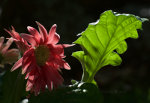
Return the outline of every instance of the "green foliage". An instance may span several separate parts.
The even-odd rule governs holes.
[[[78,51],[73,53],[72,55],[78,59],[81,63],[83,68],[83,74],[82,81],[91,83],[92,81],[94,84],[94,77],[97,71],[101,68],[107,65],[118,66],[122,61],[121,56],[120,58],[119,54],[123,54],[127,49],[127,45],[125,39],[130,38],[134,38],[134,39],[138,38],[137,28],[138,29],[142,29],[142,22],[146,21],[147,19],[142,18],[129,14],[119,14],[110,10],[101,14],[100,18],[97,22],[89,24],[88,28],[83,32],[82,32],[80,37],[73,43],[78,44],[82,47],[83,51]]]
[[[31,96],[30,100],[29,98],[29,103],[102,103],[102,98],[101,93],[100,93],[98,88],[94,85],[91,83],[76,82],[76,83],[67,87],[59,88],[50,92],[49,91],[42,93],[41,93],[37,96]]]

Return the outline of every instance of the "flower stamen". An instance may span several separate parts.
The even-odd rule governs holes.
[[[44,45],[41,45],[36,48],[35,49],[35,55],[36,61],[39,66],[41,66],[45,65],[45,64],[48,59],[50,55],[50,52],[48,47]]]

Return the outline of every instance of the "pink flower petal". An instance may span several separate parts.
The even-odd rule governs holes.
[[[55,55],[55,58],[53,59],[53,63],[57,64],[59,67],[60,68],[64,68],[64,60],[60,57],[62,56]],[[57,67],[56,69],[58,69]]]
[[[34,37],[39,44],[40,40],[41,37],[38,31],[34,28],[30,26],[27,27],[27,28],[31,35],[34,36]]]
[[[47,86],[51,87],[51,81],[56,89],[57,87],[57,86],[62,84],[63,80],[63,79],[56,69],[53,69],[51,66],[45,65],[44,69],[43,69],[45,76],[46,79],[47,77],[46,82],[46,83],[50,85]],[[49,78],[49,79],[48,80],[48,78]]]
[[[45,29],[43,25],[36,21],[37,25],[38,25],[41,36],[43,38],[44,42],[47,42],[48,38],[48,35],[46,34],[48,34],[46,29]]]
[[[23,57],[24,61],[22,62],[25,62],[25,60],[30,59],[31,59],[30,56],[31,58],[34,52],[34,50],[35,49],[31,48],[29,49],[24,53]]]
[[[31,63],[33,62],[29,61],[27,63],[23,65],[22,70],[22,74],[24,74],[27,70],[30,65],[33,65]]]
[[[29,74],[29,75],[26,86],[26,91],[30,91],[32,89],[35,82],[35,81],[39,75],[35,70],[32,70]]]
[[[2,50],[3,55],[8,49],[12,43],[13,42],[13,38],[9,38],[9,39],[6,44]]]
[[[10,30],[4,29],[4,30],[10,34],[14,39],[21,40],[21,38],[19,34],[19,33],[16,32],[13,26],[12,25],[12,30],[8,31]]]
[[[64,54],[64,48],[73,46],[75,44],[69,45],[71,44],[59,44],[57,45],[48,45],[50,49],[50,51],[54,53],[55,54],[59,55],[64,58],[65,57]]]
[[[29,66],[25,73],[27,73],[27,74],[31,72],[31,70],[36,69],[37,69],[35,63],[30,63],[33,65],[29,65]],[[28,78],[27,76],[26,80]]]
[[[28,79],[30,72],[28,72],[25,77],[25,79]]]
[[[23,53],[31,47],[32,46],[25,43],[27,42],[23,42],[19,40],[15,40],[14,38],[14,40],[21,53]]]
[[[19,68],[22,64],[23,57],[22,59],[21,57],[14,65],[11,70],[12,71],[13,71]]]
[[[52,40],[50,42],[49,40],[47,44],[51,44],[49,43],[53,44],[57,44],[59,42],[60,38],[60,37],[56,32]]]
[[[32,88],[34,83],[35,82],[29,79],[27,81],[26,87],[26,91],[30,91]],[[33,76],[34,78],[34,75]],[[31,76],[30,75],[30,77],[31,77]]]
[[[27,41],[33,46],[36,46],[37,44],[33,36],[28,34],[22,33],[21,32],[21,37],[25,39]]]
[[[50,39],[47,41],[51,42],[53,40],[56,30],[57,25],[55,23],[51,28],[49,32],[48,38]]]
[[[30,49],[24,53],[22,63],[22,74],[23,74],[27,71],[29,66],[30,66],[31,62],[34,62],[32,61],[33,55],[32,57],[33,53],[33,49]]]
[[[44,76],[41,75],[40,74],[34,84],[34,89],[35,95],[38,95],[39,94],[41,89],[43,89],[44,90],[46,86],[45,80],[44,82],[42,77]]]
[[[51,52],[54,54],[55,54],[63,56],[64,54],[64,49],[62,45],[50,45],[52,44],[48,45],[48,47],[49,47]]]
[[[14,29],[12,30],[10,31],[12,32],[8,32],[12,37],[18,40],[21,40],[21,38],[19,34],[20,33],[17,33]]]
[[[64,63],[64,68],[68,70],[70,70],[71,69],[68,63]]]
[[[70,47],[76,45],[74,44],[63,44],[61,45],[65,48]]]
[[[64,80],[63,79],[59,73],[58,70],[57,70],[53,68],[51,68],[53,74],[55,74],[55,80],[53,82],[54,88],[56,88],[63,83]]]

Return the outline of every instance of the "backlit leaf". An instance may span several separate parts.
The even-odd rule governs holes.
[[[146,21],[148,19],[138,17],[130,14],[119,14],[110,10],[107,11],[101,14],[100,18],[97,22],[89,24],[88,28],[83,32],[79,35],[82,35],[73,43],[78,44],[82,47],[83,51],[78,51],[73,53],[72,55],[78,59],[81,63],[83,68],[83,76],[82,81],[87,82],[94,82],[94,77],[97,71],[101,68],[107,65],[109,65],[116,66],[121,64],[122,60],[120,56],[118,55],[124,53],[127,49],[127,44],[125,40],[125,39],[130,38],[138,39],[138,34],[137,29],[142,29],[142,22]]]

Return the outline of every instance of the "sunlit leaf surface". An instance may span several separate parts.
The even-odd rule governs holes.
[[[121,57],[118,55],[124,53],[127,49],[127,44],[125,40],[125,39],[130,38],[138,39],[138,34],[137,29],[142,29],[142,22],[146,21],[148,19],[138,17],[130,14],[119,14],[110,10],[101,14],[100,18],[97,22],[89,24],[88,28],[83,32],[79,35],[82,35],[73,43],[78,44],[82,47],[83,51],[78,51],[73,53],[73,56],[77,58],[81,63],[83,68],[83,76],[82,80],[85,82],[94,82],[94,77],[97,71],[101,68],[107,65],[110,65],[115,66],[120,65],[120,64],[122,61]]]

